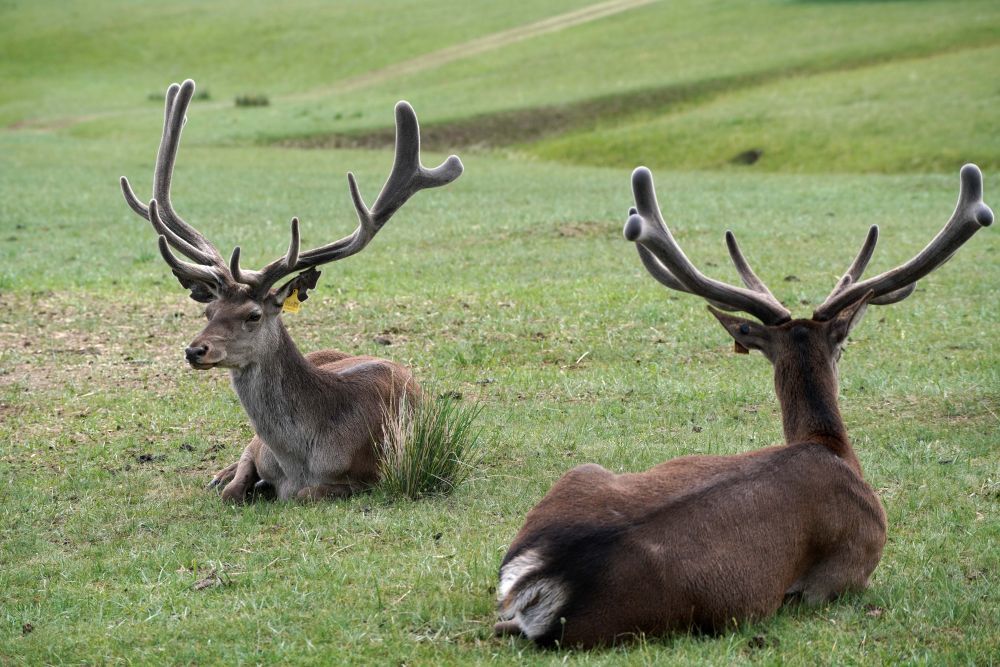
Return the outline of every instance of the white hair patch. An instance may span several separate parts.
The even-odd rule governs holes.
[[[544,562],[536,550],[529,550],[513,559],[502,568],[497,592],[500,605],[500,619],[507,621],[513,620],[527,637],[534,639],[548,630],[567,601],[568,592],[565,584],[554,578],[542,578],[523,585],[524,580],[542,567]]]
[[[567,600],[568,594],[565,584],[557,580],[549,578],[543,578],[532,582],[516,591],[512,600],[508,603],[506,611],[518,625],[523,633],[530,639],[535,639],[548,631],[557,619]]]
[[[507,595],[518,580],[540,568],[543,562],[536,550],[527,550],[510,561],[501,569],[499,585],[497,591],[498,602],[502,603]]]

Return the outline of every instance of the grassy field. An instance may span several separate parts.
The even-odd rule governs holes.
[[[566,469],[587,461],[630,472],[685,453],[736,453],[781,440],[780,419],[765,359],[732,355],[730,340],[697,299],[664,291],[647,275],[620,230],[631,199],[627,174],[636,163],[653,166],[665,215],[689,256],[714,277],[734,281],[721,234],[733,228],[762,278],[799,315],[824,299],[873,222],[883,229],[871,275],[910,258],[936,233],[953,208],[961,162],[975,160],[984,168],[986,201],[1000,208],[1000,136],[996,116],[1000,8],[993,2],[651,2],[569,26],[587,2],[493,3],[468,12],[464,3],[395,1],[380,3],[181,3],[0,3],[0,333],[0,664],[85,663],[595,664],[991,664],[1000,648],[1000,369],[998,236],[987,228],[899,305],[870,309],[841,361],[842,411],[866,472],[889,515],[889,543],[868,592],[816,609],[784,609],[774,618],[720,637],[677,636],[591,653],[535,651],[527,642],[491,638],[497,566],[526,513]],[[189,75],[211,96],[193,103],[173,187],[175,207],[224,250],[241,243],[248,266],[284,252],[289,217],[299,215],[306,246],[344,235],[355,223],[343,173],[353,169],[370,202],[392,162],[387,150],[295,148],[383,143],[396,98],[413,101],[433,148],[459,151],[468,171],[450,187],[419,194],[361,255],[327,268],[312,299],[286,321],[299,347],[376,354],[410,365],[426,389],[480,402],[490,445],[474,478],[448,497],[404,503],[376,493],[337,503],[225,506],[202,488],[215,471],[236,459],[252,432],[224,373],[188,371],[182,349],[201,327],[201,307],[186,298],[155,251],[154,234],[123,204],[116,180],[124,173],[146,194],[162,120],[160,104],[146,98]],[[242,92],[267,94],[268,108],[234,109],[231,99]],[[463,43],[484,50],[468,57],[432,53]],[[732,162],[750,148],[764,151],[753,165]]]

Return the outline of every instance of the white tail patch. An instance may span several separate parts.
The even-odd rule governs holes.
[[[524,579],[534,573],[544,564],[537,551],[529,550],[513,559],[501,569],[500,582],[497,593],[500,606],[500,619],[507,621],[514,621],[528,638],[533,639],[543,634],[549,629],[567,600],[568,592],[564,583],[554,578],[542,578],[523,585]]]
[[[536,550],[528,550],[513,559],[502,568],[500,574],[500,581],[497,592],[498,602],[502,604],[507,595],[516,582],[525,576],[537,570],[543,563]]]

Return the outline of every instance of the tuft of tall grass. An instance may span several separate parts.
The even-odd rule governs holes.
[[[432,399],[424,398],[411,407],[403,404],[386,416],[383,438],[379,444],[381,456],[380,467],[382,478],[380,486],[388,495],[416,499],[426,496],[449,494],[469,477],[480,457],[483,428],[476,423],[483,407],[478,404],[464,404],[449,394]]]

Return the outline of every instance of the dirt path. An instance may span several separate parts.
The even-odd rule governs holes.
[[[298,102],[318,99],[334,94],[354,91],[399,77],[410,75],[445,65],[463,59],[506,47],[512,44],[594,21],[650,4],[657,0],[609,0],[517,27],[480,37],[406,60],[304,92],[274,97],[277,102]],[[138,112],[146,112],[147,106],[51,119],[26,119],[8,126],[6,130],[55,130],[102,118],[118,117]],[[217,101],[198,104],[198,110],[229,108],[232,102]]]
[[[657,0],[610,0],[525,25],[481,37],[349,78],[329,86],[302,93],[287,96],[281,99],[297,101],[317,99],[334,93],[348,92],[438,67],[466,58],[502,48],[518,42],[594,21],[652,3]]]

